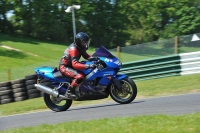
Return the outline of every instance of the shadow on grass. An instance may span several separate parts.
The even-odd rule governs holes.
[[[21,52],[12,50],[4,50],[0,49],[0,56],[3,56],[13,58],[18,58],[22,59],[27,57],[27,55]]]
[[[18,35],[14,35],[4,34],[0,33],[0,45],[3,40],[4,42],[7,41],[17,42],[26,43],[37,45],[39,45],[41,43],[46,43],[54,45],[54,44],[61,45],[66,45],[66,43],[62,42],[60,42],[60,43],[48,40],[41,40],[34,38],[23,37]]]
[[[23,37],[14,35],[0,34],[0,42],[5,41],[20,42],[25,43],[38,44],[38,42],[32,39],[27,39]]]

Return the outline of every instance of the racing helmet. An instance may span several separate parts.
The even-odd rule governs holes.
[[[78,32],[80,33],[76,34],[75,39],[75,43],[79,49],[83,50],[87,50],[89,46],[90,42],[89,36],[85,33],[83,32]]]

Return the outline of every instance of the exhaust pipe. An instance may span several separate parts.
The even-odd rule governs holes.
[[[53,90],[50,88],[46,86],[44,86],[40,84],[35,84],[35,87],[39,90],[55,97],[57,97],[62,99],[66,99],[68,98],[64,96],[59,94],[57,91]]]

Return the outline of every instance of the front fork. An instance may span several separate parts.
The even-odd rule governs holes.
[[[123,74],[119,74],[121,75],[117,75],[112,78],[112,82],[115,86],[118,91],[121,92],[122,90],[121,84],[121,80],[127,78],[127,75]]]

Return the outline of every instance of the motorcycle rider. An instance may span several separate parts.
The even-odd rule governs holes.
[[[86,65],[79,62],[79,60],[81,57],[81,56],[85,59],[93,58],[85,51],[87,50],[89,46],[90,40],[89,36],[85,33],[83,32],[79,32],[75,37],[75,39],[73,43],[67,48],[66,48],[62,57],[59,64],[59,69],[62,74],[73,79],[71,84],[65,94],[65,95],[70,97],[75,98],[77,97],[75,93],[75,87],[76,87],[81,84],[84,79],[84,75],[76,70],[82,70],[92,68],[96,67],[95,66],[95,64]]]

